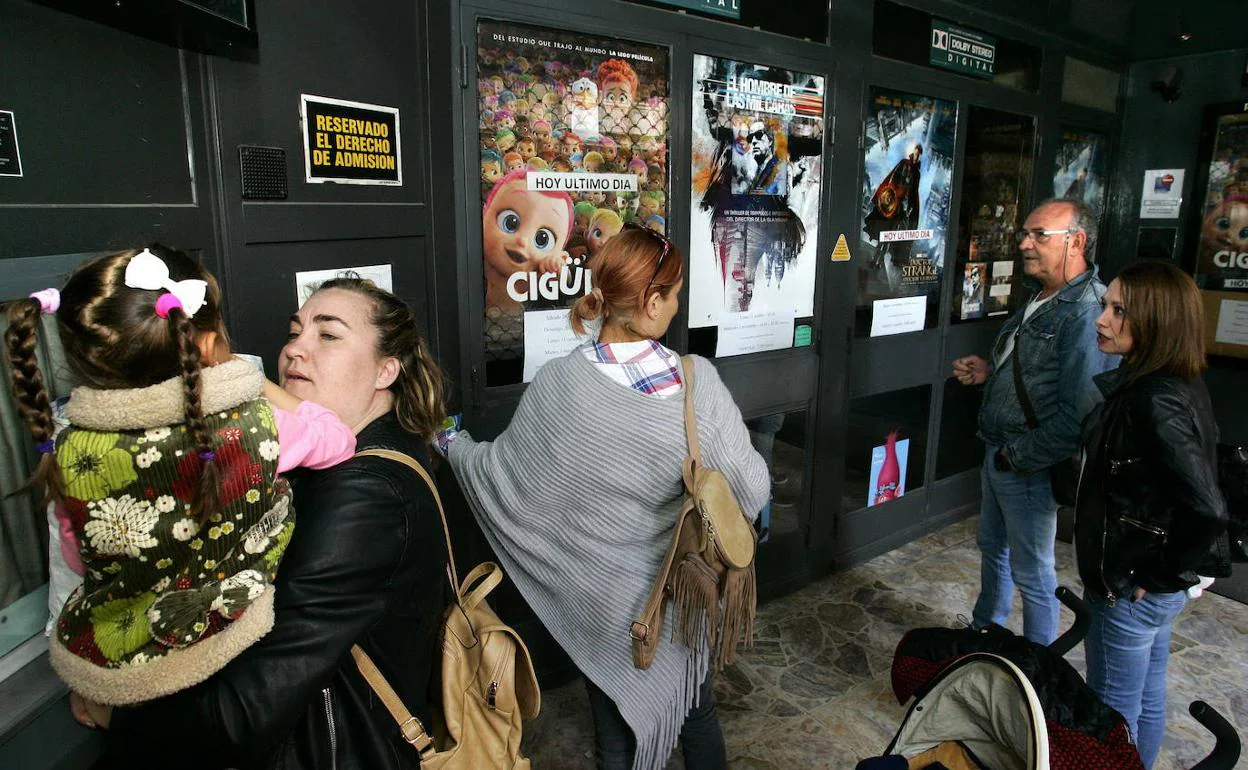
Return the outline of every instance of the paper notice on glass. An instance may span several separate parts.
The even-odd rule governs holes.
[[[927,306],[927,295],[918,296],[876,300],[873,304],[872,324],[870,336],[875,337],[917,331],[924,329]]]
[[[1174,219],[1179,218],[1185,169],[1153,169],[1145,171],[1139,218],[1164,219]]]
[[[736,313],[720,313],[718,340],[715,354],[717,358],[792,347],[794,332],[794,319],[792,310],[759,310]]]
[[[994,284],[988,288],[991,297],[1008,297],[1011,293],[1012,286],[1008,283],[1002,284]]]
[[[588,339],[574,333],[570,326],[568,308],[544,311],[531,311],[523,313],[524,323],[524,357],[523,382],[531,382],[541,367],[550,360],[562,357]]]
[[[1215,334],[1215,342],[1239,345],[1248,345],[1248,301],[1230,300],[1221,300]]]
[[[357,277],[370,280],[379,287],[389,291],[393,291],[391,264],[377,265],[336,268],[324,270],[296,272],[295,277],[296,290],[298,306],[301,306],[322,283],[337,277]]]

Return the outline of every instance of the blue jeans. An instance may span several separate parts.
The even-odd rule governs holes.
[[[1106,599],[1085,593],[1084,598],[1091,612],[1091,626],[1085,640],[1088,683],[1105,704],[1123,714],[1146,769],[1152,766],[1159,752],[1165,728],[1166,670],[1169,654],[1172,622],[1186,605],[1187,595],[1181,591],[1176,593],[1147,594],[1136,602],[1122,597],[1111,607]]]
[[[712,676],[709,672],[700,688],[697,704],[690,710],[681,729],[680,740],[685,767],[689,770],[727,770],[726,749],[712,690]],[[595,743],[596,767],[600,770],[631,770],[636,748],[635,736],[613,701],[586,676],[585,681],[595,728]]]
[[[997,470],[993,461],[998,447],[989,446],[981,474],[982,500],[977,543],[981,552],[981,591],[973,611],[973,626],[978,629],[991,624],[1004,625],[1009,615],[1015,583],[1022,594],[1024,637],[1047,646],[1057,637],[1059,605],[1055,595],[1057,584],[1054,555],[1058,506],[1053,497],[1047,471],[1024,473]]]

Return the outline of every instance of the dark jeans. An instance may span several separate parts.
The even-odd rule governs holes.
[[[727,770],[726,750],[711,685],[712,676],[709,672],[699,691],[698,702],[687,715],[680,734],[680,739],[685,766],[689,770]],[[587,678],[584,678],[595,728],[595,743],[596,767],[600,770],[628,770],[632,766],[636,745],[635,737],[613,701]]]

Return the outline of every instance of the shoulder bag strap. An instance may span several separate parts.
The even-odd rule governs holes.
[[[1039,424],[1024,384],[1020,360],[1021,324],[1015,333],[1014,348],[1011,353],[1014,382],[1017,396],[1029,426],[1033,430],[1038,429]]]
[[[351,654],[361,674],[398,725],[404,740],[415,748],[419,754],[422,766],[436,754],[433,741],[420,719],[411,714],[400,698],[364,650],[357,644],[351,647]],[[412,469],[427,484],[433,495],[443,527],[448,557],[448,579],[451,583],[452,592],[458,602],[458,581],[447,521],[437,486],[425,468],[411,456],[394,450],[376,448],[359,451],[354,457],[374,456],[398,462]]]
[[[398,725],[404,740],[419,752],[422,767],[437,753],[432,740],[420,719],[411,714],[398,695],[389,684],[370,658],[359,645],[353,645],[351,653],[358,669]]]
[[[693,394],[694,372],[694,363],[691,356],[682,356],[685,395],[684,400],[684,417],[689,455],[696,464],[701,464],[699,439]]]
[[[640,617],[631,624],[630,631],[633,647],[634,665],[638,668],[647,668],[649,664],[647,649],[652,647],[661,623],[666,585],[675,560],[684,519],[693,508],[687,497],[679,511],[671,541],[662,561]],[[684,399],[684,418],[688,447],[688,455],[683,464],[686,489],[693,490],[693,477],[692,466],[700,463],[700,452],[693,398],[694,365],[690,356],[682,356]]]

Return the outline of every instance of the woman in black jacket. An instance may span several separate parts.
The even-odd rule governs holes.
[[[447,556],[439,516],[430,491],[417,475],[396,462],[378,457],[357,457],[330,469],[291,473],[299,522],[278,573],[274,629],[203,684],[133,708],[112,711],[106,767],[253,768],[336,768],[340,770],[387,770],[418,767],[418,757],[357,670],[348,650],[354,643],[362,646],[413,713],[429,724],[428,701],[441,619],[449,597],[445,571]],[[409,307],[391,294],[357,279],[336,279],[323,285],[294,316],[280,363],[283,385],[294,394],[334,410],[357,434],[357,449],[385,448],[404,452],[428,464],[427,441],[444,420],[442,373],[429,356]]]
[[[1129,266],[1109,285],[1096,326],[1100,351],[1124,356],[1122,366],[1094,378],[1106,399],[1084,421],[1084,461],[1076,509],[1076,556],[1093,622],[1085,641],[1089,684],[1107,704],[1125,716],[1146,768],[1151,767],[1160,749],[1165,722],[1165,681],[1172,622],[1186,604],[1186,589],[1198,583],[1200,575],[1216,577],[1230,575],[1226,508],[1217,486],[1215,449],[1217,436],[1209,395],[1199,375],[1204,367],[1204,325],[1200,293],[1192,279],[1169,262],[1147,261]]]

